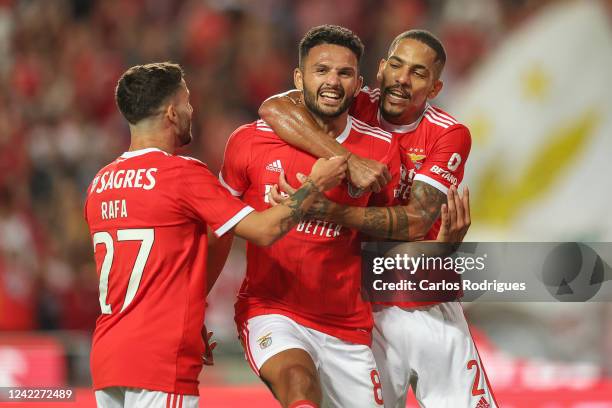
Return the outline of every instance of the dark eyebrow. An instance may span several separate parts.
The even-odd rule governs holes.
[[[423,69],[424,70],[429,71],[429,70],[426,66],[419,64],[414,64],[409,67],[413,70]],[[395,56],[392,56],[387,59],[392,60],[392,59],[402,64],[408,64],[406,61],[399,57]]]
[[[329,66],[323,63],[318,63],[318,62],[314,64],[313,63],[313,68],[324,68],[329,69]]]
[[[338,71],[347,72],[345,71],[356,72],[355,68],[351,66],[345,66],[347,67],[342,67],[338,69]]]
[[[313,65],[314,69],[321,68],[331,69],[330,66],[324,63],[323,63],[318,62]],[[346,66],[338,68],[338,71],[347,71],[356,72],[356,70],[354,67],[350,66]]]
[[[424,66],[419,64],[416,64],[411,67],[414,70],[424,70],[428,72],[429,72],[429,70],[428,68]]]

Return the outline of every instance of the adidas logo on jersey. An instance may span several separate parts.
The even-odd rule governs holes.
[[[484,396],[481,398],[476,406],[476,408],[490,408],[490,405],[488,401],[486,400]]]
[[[279,173],[283,170],[282,165],[280,160],[276,160],[266,166],[266,170],[272,171],[275,172],[279,172]]]

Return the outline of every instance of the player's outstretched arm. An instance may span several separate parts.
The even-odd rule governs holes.
[[[447,203],[443,204],[441,208],[441,225],[436,241],[404,242],[392,247],[385,255],[389,257],[393,257],[398,254],[411,254],[418,257],[420,253],[429,256],[446,256],[454,252],[462,242],[471,224],[471,219],[468,188],[464,187],[462,197],[453,186],[449,191],[447,198]]]
[[[320,159],[314,164],[309,176],[303,180],[300,188],[296,190],[281,204],[268,209],[262,212],[254,212],[248,215],[234,227],[234,233],[258,245],[266,246],[271,244],[281,237],[305,217],[309,208],[315,200],[317,195],[338,185],[344,178],[347,168],[347,156],[339,156],[328,159]]]
[[[304,105],[302,99],[302,93],[297,90],[274,96],[264,101],[259,110],[259,115],[275,132],[281,138],[288,143],[317,157],[324,158],[340,155],[345,155],[349,152],[332,137],[324,132]],[[348,161],[348,166],[350,181],[357,187],[363,189],[370,189],[375,192],[379,192],[391,179],[390,173],[385,165],[376,161],[351,154]]]
[[[448,198],[438,190],[420,181],[415,181],[409,204],[405,206],[385,207],[355,207],[342,205],[331,201],[320,195],[309,210],[309,216],[334,222],[358,230],[363,233],[377,238],[406,241],[415,241],[423,239],[439,215],[441,206]],[[282,191],[289,193],[295,190],[282,177],[278,183]],[[270,202],[283,202],[282,198],[275,186],[270,193]],[[451,187],[455,194],[457,188]]]
[[[447,200],[447,196],[437,189],[426,183],[417,180],[413,184],[408,204],[404,206],[386,207],[353,207],[334,205],[330,206],[329,211],[331,216],[329,218],[333,221],[349,227],[355,228],[368,235],[379,238],[408,241],[414,241],[423,240],[427,233],[439,216],[441,207]],[[458,194],[455,187],[451,187],[448,194]]]
[[[416,239],[423,239],[436,221],[440,216],[440,212],[443,204],[447,202],[447,196],[438,189],[422,181],[415,180],[411,188],[408,204],[406,206],[406,210],[408,214],[412,214],[418,218],[419,222],[413,225],[413,236],[420,237]]]

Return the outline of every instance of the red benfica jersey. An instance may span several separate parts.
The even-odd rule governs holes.
[[[437,107],[427,104],[423,113],[414,123],[406,125],[394,125],[384,120],[379,111],[380,90],[364,87],[358,95],[351,108],[351,114],[373,126],[378,126],[393,134],[400,146],[400,152],[402,165],[401,178],[398,187],[400,194],[400,204],[406,204],[410,194],[410,188],[414,180],[419,180],[433,186],[446,194],[450,185],[458,186],[463,179],[464,169],[471,147],[471,137],[467,127],[459,123],[451,116]],[[440,220],[437,220],[428,233],[425,239],[432,240],[436,239],[440,226]]]
[[[270,247],[264,248],[247,244],[247,272],[236,302],[236,322],[240,328],[251,317],[266,314],[283,314],[303,325],[353,343],[370,344],[373,324],[370,305],[361,299],[361,267],[360,244],[357,231],[334,223],[320,220],[301,221],[284,237]],[[220,181],[234,194],[256,209],[261,210],[268,208],[267,193],[278,182],[280,173],[283,169],[290,184],[297,187],[296,173],[309,174],[316,158],[283,142],[264,121],[260,120],[237,129],[231,136],[226,147]],[[396,144],[392,144],[391,134],[348,116],[346,129],[335,139],[353,153],[386,163],[399,181],[399,153]],[[352,206],[366,206],[370,203],[387,205],[393,201],[393,185],[379,194],[362,193],[343,184],[325,193],[333,201]]]
[[[459,123],[451,116],[437,107],[427,104],[423,113],[414,123],[406,125],[394,125],[384,120],[379,110],[380,90],[364,87],[358,95],[351,108],[351,114],[374,126],[379,126],[393,134],[393,138],[400,145],[401,165],[401,176],[397,188],[398,204],[406,205],[414,179],[424,182],[447,194],[450,185],[458,186],[463,179],[464,169],[471,147],[471,137],[467,127]],[[461,296],[462,291],[454,292],[445,291],[441,292],[429,291],[426,296],[436,301],[406,302],[395,302],[395,304],[407,307],[421,306],[438,303],[442,300],[447,301]],[[434,282],[444,280],[451,282],[460,282],[460,276],[454,273],[431,272],[423,271],[415,277]],[[440,228],[441,220],[438,219],[427,234],[424,240],[435,240]]]
[[[99,171],[88,190],[84,213],[92,235],[97,269],[100,279],[100,304],[102,312],[96,323],[92,347],[91,364],[94,389],[100,389],[113,386],[123,386],[181,394],[198,395],[198,376],[202,367],[201,357],[204,347],[200,332],[204,320],[206,285],[207,225],[219,236],[231,229],[253,209],[230,195],[203,163],[191,158],[171,155],[157,149],[150,148],[126,153]]]

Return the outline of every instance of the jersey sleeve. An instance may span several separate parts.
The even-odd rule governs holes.
[[[452,184],[456,186],[462,181],[464,173],[464,167],[471,149],[471,137],[468,129],[463,124],[452,128],[437,139],[419,170],[417,170],[414,181],[418,180],[431,185],[438,189],[446,195],[449,188]]]
[[[389,150],[382,162],[387,165],[392,179],[383,188],[379,193],[372,194],[368,203],[369,206],[376,206],[378,207],[399,205],[399,192],[398,188],[400,181],[400,175],[401,159],[399,145],[395,136],[392,140]]]
[[[251,141],[249,130],[243,127],[238,129],[231,135],[226,144],[222,168],[219,174],[219,181],[233,196],[240,197],[249,186],[249,182],[247,174],[248,165],[250,161]]]
[[[373,126],[378,126],[377,121],[378,106],[380,95],[380,89],[371,89],[365,86],[360,91],[353,102],[349,111],[349,114]]]
[[[206,165],[194,159],[190,159],[183,169],[180,175],[180,185],[183,190],[180,195],[180,200],[190,216],[201,220],[208,224],[217,236],[221,236],[231,229],[254,210],[254,209],[230,194],[227,190],[208,169]]]

